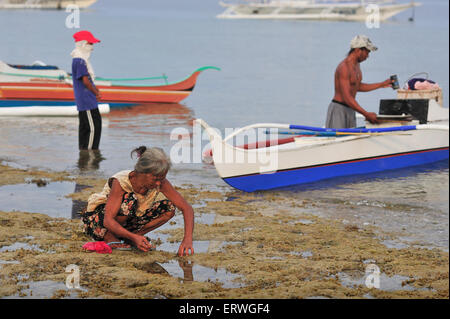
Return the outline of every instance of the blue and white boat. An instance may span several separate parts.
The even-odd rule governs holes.
[[[379,113],[383,123],[352,129],[329,129],[297,125],[270,123],[253,124],[242,128],[222,139],[218,132],[201,119],[194,120],[196,124],[202,126],[208,133],[211,145],[214,164],[220,177],[232,187],[248,192],[278,188],[350,175],[366,174],[426,164],[449,159],[449,111],[434,100],[429,100],[403,100],[418,102],[412,109],[412,114],[402,115],[402,108],[394,105],[390,112]],[[269,129],[277,134],[286,132],[294,134],[291,141],[280,143],[276,140],[272,143],[262,143],[263,147],[247,148],[235,146],[229,143],[240,134],[259,129]]]
[[[386,20],[408,9],[422,5],[414,1],[398,3],[393,0],[254,0],[236,1],[230,2],[218,2],[221,6],[227,9],[216,17],[227,19],[277,19],[300,20],[324,20],[347,21],[366,21],[376,15],[380,21]]]

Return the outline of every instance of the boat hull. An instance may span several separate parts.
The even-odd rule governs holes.
[[[21,104],[22,106],[33,105],[41,105],[42,102],[55,102],[59,104],[63,102],[70,104],[74,104],[75,99],[72,85],[68,84],[54,84],[50,83],[46,84],[22,83],[0,83],[0,102],[4,105],[8,105]],[[104,86],[98,85],[97,87],[101,93],[100,103],[111,103],[115,105],[130,105],[155,102],[162,103],[177,103],[183,100],[189,96],[192,90],[178,91],[174,91],[163,88],[159,89],[153,88],[139,88],[112,86]]]
[[[426,150],[399,154],[382,156],[373,158],[359,159],[336,163],[319,165],[310,167],[302,167],[280,170],[271,174],[254,174],[224,178],[223,179],[226,183],[233,187],[246,192],[251,192],[279,188],[296,185],[305,184],[338,177],[369,174],[388,170],[392,170],[438,162],[449,158],[449,147],[430,150]]]
[[[96,85],[102,95],[98,103],[108,103],[112,107],[129,106],[148,103],[179,103],[191,94],[195,86],[199,74],[204,70],[212,68],[218,70],[218,68],[210,67],[205,67],[197,70],[185,79],[178,82],[148,86],[130,84],[126,85],[112,84],[106,81],[97,81]],[[72,84],[66,79],[57,80],[28,77],[21,75],[21,81],[14,82],[10,81],[0,82],[0,106],[9,106],[7,107],[22,106],[74,105],[74,96]],[[31,73],[27,70],[22,73]],[[7,75],[9,80],[12,75]]]
[[[267,3],[231,4],[221,4],[227,8],[225,12],[217,16],[218,18],[229,19],[276,19],[299,20],[317,20],[352,21],[365,21],[371,18],[375,12],[373,8],[376,8],[378,17],[380,21],[384,21],[410,8],[421,5],[418,3],[392,4],[380,4],[374,7],[356,2],[355,3],[317,4],[297,4],[294,2],[274,2]]]

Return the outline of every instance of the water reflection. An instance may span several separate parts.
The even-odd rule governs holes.
[[[100,150],[80,150],[79,153],[79,158],[77,163],[77,167],[83,172],[88,171],[98,170],[99,169],[99,165],[101,161],[105,160],[105,159],[102,155]]]
[[[173,114],[175,118],[184,119],[187,115],[191,115],[191,109],[179,103],[148,103],[144,104],[141,104],[130,107],[114,108],[111,109],[110,113],[103,115],[111,119],[122,118],[144,115],[167,114]]]
[[[172,276],[174,276],[173,272],[171,268],[175,265],[174,260],[170,262],[162,265],[156,262],[147,263],[139,264],[135,264],[135,268],[154,274],[166,274]],[[178,270],[182,270],[183,275],[181,276],[184,281],[193,281],[194,279],[193,272],[193,268],[194,262],[186,260],[178,259]]]
[[[178,259],[178,264],[179,266],[183,271],[184,276],[183,277],[185,281],[192,281],[194,280],[193,271],[193,267],[194,263],[192,261],[186,260]]]
[[[167,104],[169,103],[151,103],[147,104],[142,104],[131,107],[117,108],[113,108],[109,114],[105,115],[109,120],[108,128],[113,129],[125,129],[128,133],[125,135],[135,134],[139,135],[144,134],[154,134],[158,135],[165,134],[166,130],[165,129],[170,127],[191,126],[193,119],[193,114],[191,109],[181,104],[177,103]]]
[[[240,281],[245,278],[241,275],[231,273],[222,268],[212,268],[199,265],[195,265],[193,261],[178,258],[175,260],[171,260],[165,263],[149,262],[150,263],[135,264],[135,268],[154,274],[165,274],[179,279],[183,282],[190,282],[194,281],[201,282],[207,282],[218,283],[224,288],[236,288],[245,287],[244,283]]]
[[[99,170],[100,162],[106,159],[102,155],[100,150],[80,150],[77,165],[81,173],[87,173]],[[87,205],[87,201],[72,199],[72,203],[71,216],[72,219],[80,219],[81,217],[80,212],[84,210]],[[87,188],[92,187],[76,183],[75,188],[73,193],[78,193]]]
[[[71,219],[81,219],[81,217],[80,212],[84,210],[87,206],[87,201],[73,200],[72,201],[72,208]]]
[[[72,199],[72,205],[71,218],[74,219],[80,219],[81,217],[80,212],[84,210],[87,206],[87,201],[82,200]],[[74,193],[78,193],[87,188],[91,188],[91,186],[84,185],[76,183]]]

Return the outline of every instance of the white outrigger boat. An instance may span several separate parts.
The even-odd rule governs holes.
[[[269,123],[263,123],[246,126],[222,139],[219,133],[201,119],[194,120],[196,124],[200,124],[209,134],[214,164],[220,177],[232,187],[248,192],[278,188],[349,175],[367,174],[387,170],[391,170],[441,161],[449,158],[449,110],[441,106],[433,99],[399,100],[381,100],[379,116],[383,124],[371,125],[367,123],[365,127],[350,129],[330,129],[297,125]],[[234,137],[244,132],[267,127],[277,134],[283,133],[294,134],[290,139],[274,140],[254,144],[253,148],[249,147],[236,147],[229,143]]]
[[[227,9],[216,17],[218,18],[233,19],[289,19],[312,20],[333,20],[356,21],[364,21],[373,14],[377,14],[380,22],[386,20],[410,8],[421,5],[422,4],[412,1],[405,3],[397,3],[392,0],[330,0],[326,1],[318,0],[249,0],[242,3],[230,3],[220,2],[220,5]]]
[[[0,0],[0,9],[65,9],[71,5],[75,5],[79,8],[87,8],[93,4],[98,0]]]

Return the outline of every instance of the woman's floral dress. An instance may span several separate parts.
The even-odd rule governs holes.
[[[129,231],[135,233],[148,223],[153,220],[168,212],[175,212],[175,207],[170,200],[154,201],[160,191],[156,189],[143,196],[134,192],[128,177],[129,171],[123,171],[114,175],[106,184],[101,194],[94,194],[89,198],[87,210],[81,213],[85,233],[97,241],[102,241],[107,231],[104,225],[105,209],[106,203],[112,183],[112,178],[117,178],[121,186],[126,192],[123,196],[121,206],[117,216],[127,216],[126,223],[121,226]]]

